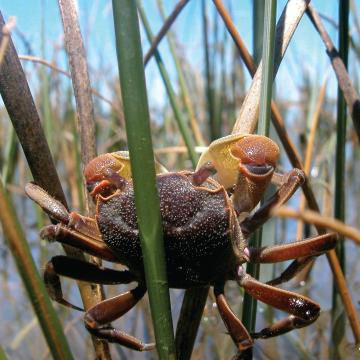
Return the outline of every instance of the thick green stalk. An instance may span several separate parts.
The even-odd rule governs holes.
[[[265,6],[264,17],[265,21],[264,25],[263,46],[262,58],[263,64],[262,81],[260,101],[260,107],[258,127],[258,134],[268,136],[269,134],[270,119],[271,113],[271,103],[273,83],[274,65],[275,32],[276,22],[276,0],[266,1]]]
[[[262,54],[263,69],[261,87],[260,106],[260,110],[258,126],[258,134],[268,136],[269,132],[271,109],[271,103],[273,79],[274,61],[274,44],[275,36],[276,14],[276,0],[270,0],[264,3],[264,28]],[[246,294],[244,299],[243,314],[242,318],[245,326],[248,328],[250,332],[254,331],[256,320],[256,300]],[[260,228],[251,239],[251,246],[260,248],[262,243],[262,231]],[[259,264],[249,264],[247,267],[247,271],[252,277],[259,278],[260,269]]]
[[[39,320],[40,325],[54,359],[73,359],[72,355],[60,322],[55,312],[48,295],[44,284],[37,269],[27,242],[25,238],[13,206],[0,180],[0,218],[5,236],[8,242],[16,263],[20,275],[36,314]]]
[[[159,198],[157,193],[153,151],[151,139],[149,114],[139,28],[136,4],[133,0],[113,0],[113,9],[120,80],[128,143],[131,162],[135,195],[135,202],[146,276],[146,283],[148,288],[151,311],[154,327],[158,353],[160,359],[175,358],[175,350],[170,307],[170,301],[167,283],[165,257],[163,242],[162,225],[159,203]]]
[[[175,93],[171,85],[170,79],[158,50],[157,49],[154,51],[154,55],[169,98],[175,117],[189,154],[193,167],[195,167],[198,159],[198,156],[195,151],[195,143],[189,128],[180,109]],[[152,43],[153,39],[153,35],[150,26],[143,8],[142,8],[140,0],[137,0],[138,10],[149,42]]]
[[[337,138],[336,149],[335,172],[335,192],[334,217],[342,221],[345,220],[345,169],[346,156],[345,152],[346,138],[346,119],[347,115],[345,98],[339,86],[338,88],[337,115]],[[339,54],[342,59],[346,69],[348,65],[349,33],[349,0],[339,1],[339,31],[338,40]],[[338,347],[344,335],[345,327],[345,319],[341,303],[336,286],[333,286],[332,321],[332,342],[334,345],[334,357],[338,357]],[[344,238],[340,238],[336,251],[344,275],[346,271],[346,263],[344,242]]]
[[[261,61],[263,41],[264,31],[264,7],[265,5],[263,1],[253,0],[253,11],[252,15],[253,21],[252,20],[253,34],[253,55],[254,63],[258,66],[259,62]]]

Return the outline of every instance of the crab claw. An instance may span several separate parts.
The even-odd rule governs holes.
[[[92,197],[95,199],[98,194],[105,196],[109,196],[118,189],[123,189],[127,182],[127,181],[131,179],[131,170],[130,161],[127,152],[114,152],[100,155],[89,162],[85,167],[84,174],[86,181],[87,189]]]
[[[239,174],[233,197],[233,202],[238,214],[250,212],[257,204],[261,199],[266,189],[270,182],[276,166],[277,161],[279,157],[279,149],[277,144],[267,137],[258,135],[254,135],[246,137],[235,143],[231,147],[231,152],[234,157],[238,159],[238,166]]]
[[[218,139],[213,142],[199,160],[198,168],[202,166],[205,162],[210,161],[217,171],[216,177],[217,181],[227,189],[235,189],[234,198],[234,204],[238,213],[251,211],[257,204],[270,181],[279,157],[279,149],[276,143],[264,136],[248,134],[235,134]]]
[[[279,157],[279,149],[276,143],[264,136],[256,135],[252,135],[243,138],[239,141],[232,144],[230,151],[233,156],[238,159],[238,169],[245,177],[254,181],[260,181],[265,178],[271,177]]]

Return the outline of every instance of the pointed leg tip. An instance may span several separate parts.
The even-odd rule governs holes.
[[[253,345],[253,340],[251,339],[246,339],[244,340],[239,343],[238,344],[238,348],[240,352],[248,349],[252,347]]]
[[[155,349],[156,345],[155,343],[147,343],[149,344],[144,344],[141,350],[142,351],[150,351]]]

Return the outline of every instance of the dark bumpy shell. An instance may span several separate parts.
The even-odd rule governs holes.
[[[230,210],[228,197],[224,189],[213,180],[208,180],[200,187],[193,186],[189,178],[191,173],[183,172],[181,173],[170,173],[157,176],[157,184],[160,198],[161,210],[163,221],[165,248],[167,260],[167,268],[169,284],[172,287],[185,288],[192,286],[200,286],[213,284],[218,279],[224,279],[234,265],[235,259],[233,251],[230,230]],[[106,199],[99,198],[97,212],[97,221],[104,240],[107,244],[118,256],[120,261],[130,269],[142,275],[143,271],[142,258],[136,218],[133,187],[131,181],[124,191],[118,192]]]

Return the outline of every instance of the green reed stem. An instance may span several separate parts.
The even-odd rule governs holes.
[[[128,142],[134,184],[136,209],[146,276],[146,283],[148,288],[151,312],[154,326],[158,354],[160,359],[175,359],[175,349],[170,308],[170,302],[167,281],[159,198],[157,193],[153,150],[151,140],[150,123],[141,45],[136,3],[131,0],[113,0],[113,10],[120,81]]]
[[[154,52],[154,56],[159,69],[160,74],[164,83],[169,99],[172,108],[175,116],[175,119],[178,125],[188,151],[189,156],[192,163],[193,167],[195,167],[198,159],[198,156],[195,151],[195,143],[190,130],[182,113],[179,105],[168,74],[160,54],[157,48]],[[152,43],[153,41],[153,35],[147,17],[143,8],[140,0],[136,1],[141,20],[143,25],[149,42]]]
[[[4,350],[2,346],[0,346],[0,360],[8,360],[8,358],[5,351]]]
[[[345,152],[346,138],[347,108],[345,99],[340,87],[338,87],[337,108],[337,139],[336,148],[335,171],[335,192],[334,217],[344,222],[345,218],[345,167],[346,156]],[[344,335],[345,329],[345,318],[343,310],[336,286],[333,286],[332,309],[332,339],[334,354],[335,358],[339,356],[338,347]],[[339,29],[338,40],[339,54],[346,68],[348,67],[349,33],[349,0],[339,1]],[[345,245],[342,237],[339,242],[336,251],[344,275],[346,271],[346,266]]]
[[[37,316],[44,335],[54,359],[73,359],[68,343],[62,329],[62,326],[54,310],[42,280],[34,262],[30,249],[23,233],[15,211],[1,181],[0,182],[0,218],[5,236],[15,260],[18,270],[35,312]]]
[[[258,134],[268,136],[269,132],[271,109],[271,103],[273,79],[274,61],[274,44],[275,36],[276,14],[276,0],[270,0],[264,3],[264,28],[262,52],[262,67],[263,65],[262,77],[260,103],[260,110],[258,126]],[[245,293],[244,299],[243,314],[242,320],[250,332],[254,331],[256,320],[256,311],[257,301]],[[260,248],[262,243],[262,229],[259,229],[251,239],[250,244],[251,246]],[[260,268],[259,264],[248,264],[247,271],[252,277],[259,278]]]
[[[211,56],[209,50],[209,44],[208,21],[208,17],[206,5],[208,3],[204,0],[202,0],[201,4],[202,10],[202,19],[203,41],[204,54],[205,66],[205,74],[206,82],[205,86],[207,107],[208,120],[210,131],[210,137],[211,141],[216,139],[218,137],[217,134],[216,125],[214,121],[215,117],[214,108],[215,110],[214,101],[213,74],[211,70],[212,67],[210,58]]]
[[[2,169],[2,177],[4,184],[6,184],[11,181],[13,175],[15,170],[16,162],[15,160],[17,155],[18,149],[18,144],[15,131],[13,127],[9,125],[6,146],[5,145],[4,163]]]

